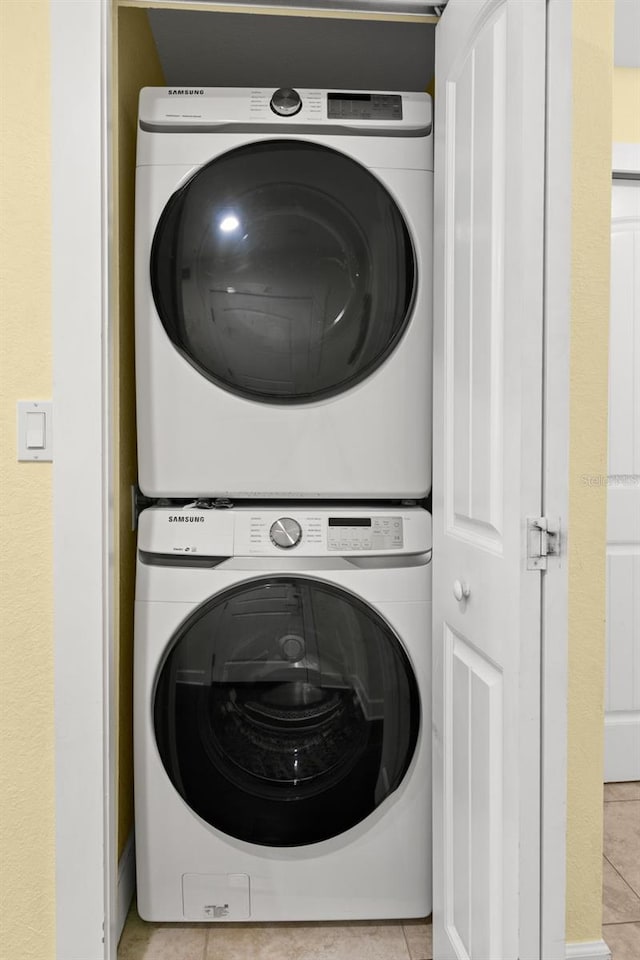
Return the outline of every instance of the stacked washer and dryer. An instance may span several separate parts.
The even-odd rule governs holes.
[[[426,94],[323,90],[146,88],[140,94],[136,196],[136,359],[139,486],[156,503],[140,514],[136,586],[134,699],[137,901],[142,918],[161,921],[314,920],[421,917],[431,912],[430,849],[431,517],[423,505],[430,488],[432,163],[431,102]]]

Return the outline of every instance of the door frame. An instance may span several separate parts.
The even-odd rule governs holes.
[[[560,539],[560,562],[551,566],[542,576],[542,599],[540,749],[541,766],[540,933],[541,955],[547,960],[565,960],[566,950],[567,703],[568,691],[568,586],[567,519],[569,515],[569,483],[570,344],[572,297],[572,228],[573,44],[572,0],[547,0],[547,86],[544,271],[543,414],[542,513],[549,518],[561,518]]]
[[[54,462],[54,584],[56,835],[56,931],[58,960],[115,960],[118,934],[117,897],[117,810],[114,584],[113,448],[111,238],[111,0],[50,0],[51,24],[52,152],[52,328],[56,448]],[[546,248],[543,507],[547,516],[567,518],[571,226],[572,0],[548,0],[547,121]],[[541,901],[541,943],[544,960],[565,960],[566,729],[567,673],[567,567],[565,549],[562,564],[544,574],[543,594]],[[176,6],[155,0],[153,6]]]
[[[56,819],[56,955],[59,960],[108,960],[116,955],[113,931],[117,835],[114,690],[113,555],[113,515],[111,358],[109,240],[111,219],[109,189],[110,8],[108,0],[50,0],[51,48],[52,344],[56,445],[53,463],[55,771]]]
[[[613,187],[620,182],[640,182],[640,144],[636,143],[614,142],[612,146],[612,181]],[[604,783],[611,782],[611,771],[618,766],[612,761],[610,748],[611,744],[606,730],[611,729],[607,721],[610,715],[607,710],[605,705],[604,724],[605,732],[604,755],[605,759],[604,766]],[[611,652],[610,638],[607,634],[606,641],[606,654],[608,663]],[[608,566],[606,577],[607,583],[607,593],[609,593],[610,578]],[[613,209],[612,211],[612,228],[613,226]],[[622,728],[618,727],[618,732]]]

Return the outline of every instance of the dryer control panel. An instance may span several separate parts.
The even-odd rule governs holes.
[[[403,120],[402,101],[402,96],[393,94],[352,93],[331,92],[327,93],[327,114],[328,118],[370,119],[399,121]]]
[[[251,130],[255,132],[290,129],[292,133],[309,131],[373,135],[377,132],[386,136],[413,137],[428,137],[432,129],[432,99],[427,93],[350,90],[331,90],[315,88],[175,88],[148,87],[141,90],[139,101],[139,126],[141,131],[150,133],[225,132]]]

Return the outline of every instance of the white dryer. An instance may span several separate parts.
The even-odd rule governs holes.
[[[422,509],[296,508],[208,510],[153,507],[140,516],[136,593],[134,692],[135,800],[138,911],[144,919],[160,921],[314,920],[420,917],[431,911],[430,758],[431,596],[430,589],[431,517]]]
[[[431,99],[425,94],[313,90],[145,88],[140,94],[136,194],[136,357],[139,484],[145,494],[155,497],[230,496],[241,498],[422,498],[431,483],[432,189]]]

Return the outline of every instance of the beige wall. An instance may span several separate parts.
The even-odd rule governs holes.
[[[578,94],[574,119],[574,195],[571,370],[569,646],[567,870],[567,941],[589,941],[601,938],[602,866],[602,804],[604,697],[606,484],[590,485],[585,478],[607,475],[607,416],[611,141],[640,142],[640,69],[612,68],[612,5],[606,0],[574,0],[574,78]],[[611,133],[605,124],[593,123],[593,117],[612,117]]]
[[[574,0],[573,16],[574,94],[573,143],[572,315],[570,361],[569,618],[568,778],[567,843],[567,941],[593,941],[601,938],[602,892],[602,804],[604,704],[606,485],[589,483],[589,478],[603,477],[607,472],[608,350],[611,136],[609,124],[593,120],[612,116],[613,6],[608,0]]]
[[[613,103],[612,138],[614,142],[640,143],[640,68],[615,68],[613,74]]]
[[[0,109],[1,113],[0,230],[0,684],[0,956],[4,960],[47,960],[55,955],[53,642],[51,463],[16,463],[16,399],[46,399],[51,397],[50,175],[50,91],[49,0],[1,0],[0,5]]]

